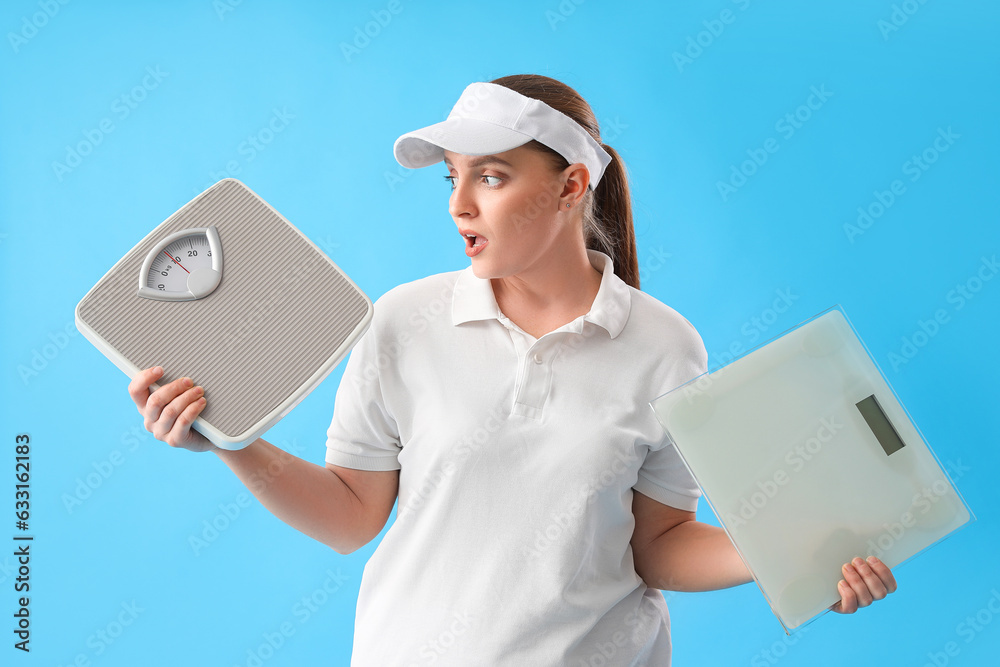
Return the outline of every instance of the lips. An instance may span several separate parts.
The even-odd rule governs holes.
[[[483,236],[467,229],[461,229],[459,230],[466,242],[466,252],[467,256],[472,257],[480,253],[485,248],[489,241]]]

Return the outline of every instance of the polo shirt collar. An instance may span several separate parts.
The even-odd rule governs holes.
[[[630,295],[628,285],[615,274],[612,260],[607,254],[588,248],[587,253],[592,266],[602,273],[600,288],[590,310],[582,319],[602,327],[615,339],[623,329],[630,311]],[[455,326],[470,321],[495,319],[499,320],[502,315],[497,304],[490,280],[478,278],[469,266],[459,274],[455,287],[452,303],[452,321]],[[578,332],[582,331],[582,321],[575,326],[566,325],[569,330]]]

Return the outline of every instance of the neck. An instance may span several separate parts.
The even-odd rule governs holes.
[[[564,244],[562,250],[546,256],[546,261],[513,276],[491,279],[494,294],[501,311],[521,328],[536,338],[573,320],[589,311],[599,290],[602,274],[591,265],[584,244]]]

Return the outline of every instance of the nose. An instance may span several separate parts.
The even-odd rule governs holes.
[[[450,196],[449,203],[449,212],[454,219],[474,217],[477,212],[472,189],[474,184],[468,177],[464,178],[459,177],[454,179],[455,187]]]

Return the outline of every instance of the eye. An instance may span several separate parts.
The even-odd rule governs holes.
[[[481,179],[485,179],[485,184],[488,188],[493,189],[498,188],[503,179],[499,177],[485,174],[480,176]],[[442,178],[450,182],[451,186],[451,190],[455,190],[455,180],[458,176],[447,175]]]

